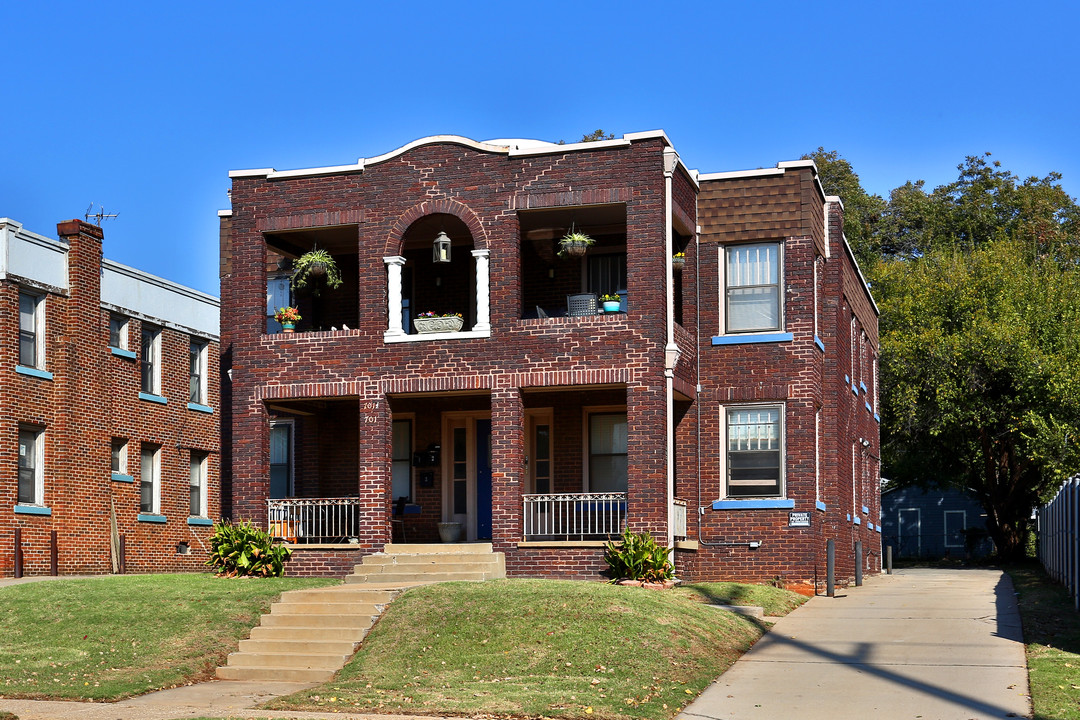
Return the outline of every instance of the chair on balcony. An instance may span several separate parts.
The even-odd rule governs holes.
[[[567,295],[567,302],[568,316],[579,316],[596,315],[598,307],[597,300],[597,295],[594,293],[582,293],[584,294]]]
[[[397,499],[394,505],[393,512],[391,519],[391,543],[393,540],[393,524],[399,524],[401,528],[402,542],[407,543],[405,527],[405,508],[408,502],[408,497],[402,496]]]

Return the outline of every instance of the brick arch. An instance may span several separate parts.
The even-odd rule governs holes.
[[[483,225],[475,213],[467,205],[452,199],[445,198],[425,201],[412,207],[399,216],[392,226],[385,242],[385,255],[399,255],[404,234],[414,222],[428,215],[437,214],[447,214],[455,216],[465,223],[473,239],[475,249],[488,249],[488,241]]]

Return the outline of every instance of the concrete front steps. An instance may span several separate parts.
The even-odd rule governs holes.
[[[352,655],[382,610],[402,590],[398,588],[376,588],[348,585],[285,592],[279,601],[272,605],[270,613],[264,614],[248,639],[240,642],[238,652],[230,654],[226,666],[217,668],[217,678],[227,680],[273,680],[291,682],[322,682],[330,679]]]
[[[493,553],[491,543],[466,543],[462,544],[388,544],[382,553],[365,556],[361,564],[354,567],[354,573],[345,578],[346,584],[427,583],[450,581],[476,581],[505,578],[505,559],[503,553]]]
[[[456,544],[423,544],[387,545],[384,552],[366,556],[345,579],[345,585],[285,592],[253,630],[249,639],[241,641],[238,652],[230,654],[226,666],[217,668],[217,678],[225,680],[275,680],[289,682],[325,682],[344,666],[386,605],[404,589],[415,585],[454,580],[479,581],[505,577],[504,554],[492,552],[492,544]]]

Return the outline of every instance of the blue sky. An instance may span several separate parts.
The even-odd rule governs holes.
[[[664,128],[689,167],[709,172],[771,166],[823,146],[849,158],[868,190],[882,194],[908,180],[925,179],[930,187],[952,181],[964,156],[991,150],[1006,168],[1024,177],[1060,171],[1070,195],[1080,195],[1080,154],[1078,96],[1080,5],[1065,2],[737,3],[548,2],[544,3],[366,2],[0,3],[5,42],[0,59],[0,213],[52,237],[57,221],[82,216],[91,202],[121,216],[105,223],[105,256],[217,295],[217,210],[227,207],[228,170],[255,167],[293,168],[352,163],[432,134],[458,134],[477,139],[520,137],[573,141],[598,127],[616,133]]]

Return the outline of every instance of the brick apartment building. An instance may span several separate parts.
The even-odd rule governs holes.
[[[232,171],[231,210],[222,211],[222,351],[229,378],[223,389],[223,504],[227,515],[254,519],[296,544],[290,573],[340,573],[392,541],[439,541],[439,523],[458,523],[464,542],[489,538],[511,575],[600,578],[603,541],[623,529],[648,530],[675,549],[677,574],[684,579],[774,579],[805,588],[824,583],[826,540],[835,539],[840,581],[854,576],[857,540],[868,572],[880,569],[877,386],[877,310],[844,239],[840,201],[824,196],[812,161],[795,161],[762,170],[705,174],[687,169],[662,130],[567,146],[513,139],[480,143],[456,136],[429,137],[352,165],[290,171]],[[345,281],[339,289],[290,293],[291,261],[316,246],[332,253]],[[413,321],[423,312],[462,314],[460,331],[416,333]],[[561,257],[558,240],[573,229],[596,240],[583,257]],[[282,333],[271,315],[285,304],[298,305],[303,319],[294,334]],[[618,294],[617,310],[598,314],[590,309],[600,294]],[[449,258],[435,245],[449,238]]]
[[[0,378],[0,576],[25,575],[92,573],[200,570],[207,556],[205,548],[212,520],[220,515],[220,431],[218,303],[215,298],[102,258],[103,229],[74,219],[57,225],[58,240],[29,231],[12,219],[0,218],[0,316],[6,336]]]

